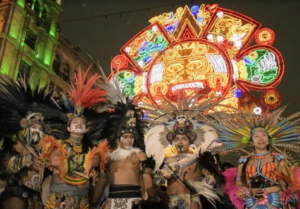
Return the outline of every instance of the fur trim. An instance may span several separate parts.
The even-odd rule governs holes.
[[[129,150],[119,148],[111,153],[109,156],[111,160],[115,160],[115,161],[127,159],[129,157],[134,153],[138,154],[138,153],[142,151],[142,150],[133,147]]]
[[[202,195],[215,207],[216,207],[215,202],[220,200],[218,196],[215,192],[212,186],[207,184],[208,183],[203,182],[190,180],[186,183],[195,190],[198,194]]]
[[[240,199],[235,195],[237,191],[240,187],[239,186],[235,186],[235,177],[237,176],[237,172],[238,172],[236,168],[230,168],[223,172],[224,179],[225,181],[224,190],[225,192],[229,197],[233,205],[238,209],[243,209],[245,205],[245,204],[244,200]]]

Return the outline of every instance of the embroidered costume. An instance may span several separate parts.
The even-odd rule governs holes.
[[[299,146],[297,142],[299,139],[298,123],[299,112],[287,118],[281,118],[281,113],[285,110],[285,106],[273,112],[266,112],[260,115],[239,112],[234,114],[234,116],[224,114],[223,119],[220,124],[214,124],[221,135],[218,142],[222,143],[222,146],[211,150],[212,152],[225,153],[239,150],[246,151],[247,146],[254,148],[252,136],[256,133],[265,134],[269,141],[266,149],[270,149],[264,153],[254,153],[240,158],[238,170],[234,168],[229,169],[224,172],[226,183],[225,190],[231,199],[232,203],[239,209],[245,208],[252,209],[256,208],[263,209],[275,209],[285,207],[288,205],[293,206],[297,201],[297,185],[293,183],[293,175],[297,169],[292,170],[287,167],[283,149],[287,149],[291,151],[299,152]],[[263,194],[258,197],[250,194],[253,188],[262,188]]]
[[[95,110],[90,107],[104,101],[104,97],[105,91],[99,89],[93,88],[95,81],[101,77],[93,74],[87,81],[88,69],[82,77],[80,69],[76,78],[76,89],[73,84],[69,94],[71,100],[63,96],[58,104],[69,112],[65,112],[66,117],[62,117],[65,121],[61,121],[63,127],[70,132],[70,136],[63,140],[59,139],[57,140],[50,136],[43,137],[41,144],[43,148],[43,159],[54,167],[54,173],[52,177],[52,181],[50,187],[50,192],[46,208],[49,209],[68,208],[81,209],[89,208],[89,202],[88,198],[90,182],[90,177],[93,167],[97,167],[99,166],[104,169],[105,158],[100,158],[100,151],[105,152],[107,142],[100,143],[97,148],[97,144],[93,144],[93,139],[87,129],[89,129],[95,136],[98,133],[90,119],[93,118],[101,117]],[[59,165],[54,164],[51,155],[56,152],[59,153]],[[94,160],[98,155],[102,163],[93,166]],[[64,107],[61,106],[63,102]]]
[[[50,101],[51,95],[44,92],[46,88],[31,90],[31,83],[30,79],[20,78],[16,80],[5,75],[1,75],[0,80],[0,125],[1,129],[0,156],[0,179],[7,183],[5,189],[0,198],[0,208],[26,208],[33,209],[41,206],[41,199],[40,195],[42,182],[44,178],[44,167],[40,161],[40,167],[34,167],[36,159],[40,157],[40,140],[44,132],[50,133],[51,129],[48,125],[46,125],[44,120],[50,122],[53,118],[48,113],[55,111],[55,105]],[[24,202],[22,204],[17,201],[12,201],[16,198]]]

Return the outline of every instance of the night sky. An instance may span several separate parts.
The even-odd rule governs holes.
[[[64,0],[62,3],[63,12],[60,18],[60,25],[62,33],[72,42],[74,46],[80,45],[82,49],[82,53],[88,62],[93,62],[87,57],[87,53],[91,54],[94,58],[99,60],[106,73],[109,74],[110,70],[110,62],[113,57],[118,54],[121,47],[135,35],[150,24],[148,21],[150,18],[165,12],[176,11],[177,7],[181,6],[184,1],[172,0]],[[293,112],[300,111],[300,69],[297,64],[300,60],[299,54],[300,44],[299,38],[300,26],[300,1],[294,0],[287,0],[283,1],[275,0],[213,0],[199,1],[193,1],[197,5],[206,4],[212,4],[216,3],[223,7],[246,15],[262,23],[262,27],[270,28],[275,32],[276,40],[273,46],[281,52],[284,58],[286,67],[282,83],[276,88],[282,93],[282,105],[289,104],[288,108],[284,115],[292,114]],[[160,6],[164,7],[151,9],[148,11],[140,11],[119,15],[86,19],[81,18],[85,18],[113,13],[117,13]],[[184,5],[190,5],[192,1],[185,1]],[[82,19],[82,20],[68,21],[74,19]]]

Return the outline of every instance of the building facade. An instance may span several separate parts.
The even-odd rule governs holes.
[[[67,92],[70,83],[74,78],[74,74],[80,66],[83,71],[88,67],[87,62],[81,57],[79,47],[75,47],[60,33],[58,25],[58,19],[62,11],[60,0],[0,0],[0,72],[16,78],[19,74],[27,76],[32,76],[32,81],[33,89],[38,83],[43,88],[47,83],[49,90],[54,90],[55,95],[59,92]]]
[[[2,0],[0,4],[0,30],[1,34],[0,39],[0,72],[15,77],[21,74],[28,76],[32,75],[33,86],[39,82],[40,86],[45,86],[49,81],[49,75],[53,74],[52,63],[55,56],[55,49],[57,49],[59,33],[57,25],[58,19],[62,9],[60,5],[60,1],[42,0]]]

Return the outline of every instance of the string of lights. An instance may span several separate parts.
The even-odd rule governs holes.
[[[97,15],[88,17],[77,18],[65,20],[59,21],[59,23],[67,23],[72,22],[85,20],[97,18],[101,18],[103,17],[107,19],[108,17],[113,16],[118,16],[122,17],[123,14],[135,13],[136,12],[147,11],[149,12],[151,10],[161,8],[170,6],[173,7],[179,4],[180,4],[183,6],[187,3],[195,4],[194,3],[194,1],[187,0],[189,1],[184,1],[176,2],[171,4],[167,4],[163,5],[150,7],[141,9],[131,10],[119,12],[104,14]]]

